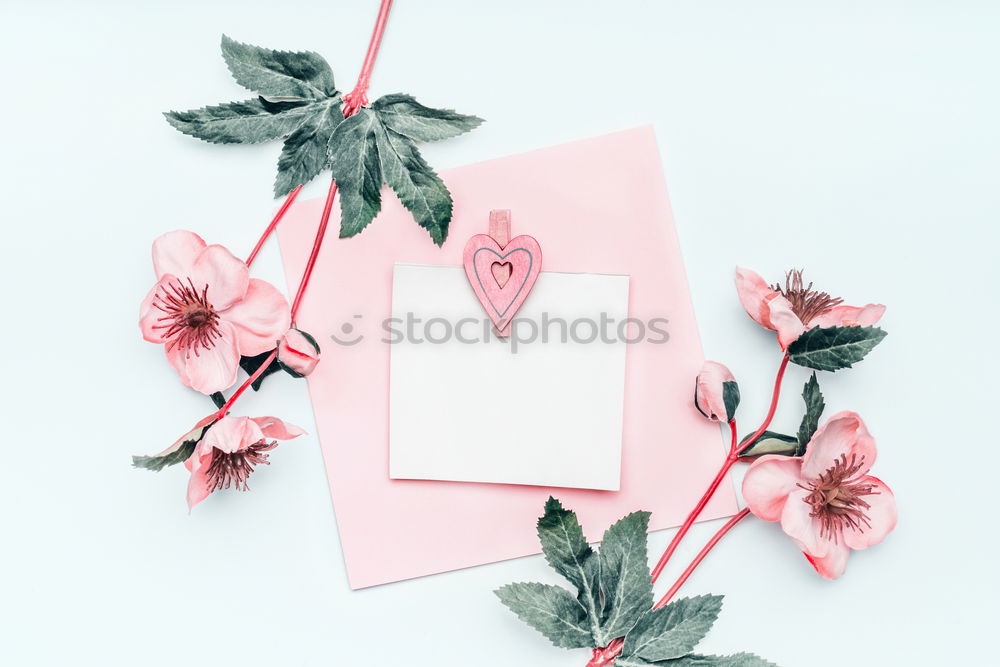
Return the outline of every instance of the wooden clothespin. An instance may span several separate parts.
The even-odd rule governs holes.
[[[499,336],[508,336],[510,332],[510,323],[531,290],[541,270],[542,254],[538,243],[532,236],[524,235],[511,238],[510,210],[491,210],[488,234],[477,234],[470,238],[465,247],[463,261],[467,276],[478,299],[493,323]]]

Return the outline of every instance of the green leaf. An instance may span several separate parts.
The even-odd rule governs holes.
[[[269,350],[258,355],[250,357],[246,356],[241,357],[239,363],[240,367],[249,375],[253,375],[268,358],[274,350]],[[258,391],[266,377],[274,373],[283,370],[276,357],[275,357],[264,371],[251,385],[253,391]]]
[[[380,119],[386,127],[397,133],[415,140],[424,141],[434,141],[453,137],[476,128],[484,121],[480,118],[456,113],[449,109],[434,109],[419,104],[412,96],[404,94],[390,94],[377,99],[370,107],[378,113]]]
[[[595,554],[586,540],[575,512],[564,509],[560,502],[551,496],[545,504],[545,514],[538,520],[537,529],[543,553],[548,563],[578,589],[583,590],[588,584],[588,578],[584,568],[584,562]]]
[[[202,438],[205,432],[214,422],[201,426],[196,427],[168,448],[152,456],[132,456],[132,463],[134,467],[156,471],[160,471],[165,467],[186,461],[192,454],[197,444]]]
[[[376,137],[378,122],[374,114],[365,108],[340,124],[331,138],[330,167],[338,186],[341,209],[341,238],[351,237],[361,232],[374,218],[381,208],[381,188],[384,181],[379,158]]]
[[[707,633],[717,618],[722,605],[722,596],[704,595],[695,597],[679,599],[661,608],[647,611],[626,636],[622,651],[623,657],[636,656],[652,662],[674,659],[687,655]]]
[[[604,614],[601,625],[602,636],[594,638],[601,647],[615,638],[625,636],[644,612],[648,611],[652,605],[652,585],[647,552],[647,532],[650,512],[635,512],[623,518],[606,531],[599,551],[601,580],[601,586],[605,597]]]
[[[515,583],[498,588],[495,593],[503,603],[523,621],[548,638],[555,646],[563,648],[589,648],[593,646],[591,633],[588,626],[586,611],[568,591],[556,586],[537,583]]]
[[[819,420],[825,408],[825,402],[817,380],[815,371],[804,386],[802,396],[806,405],[806,411],[801,422],[798,432],[798,438],[799,446],[795,455],[800,456],[805,453],[805,449],[818,427]]]
[[[412,214],[417,223],[428,231],[433,241],[440,246],[446,239],[453,209],[451,195],[440,178],[423,158],[411,139],[386,128],[380,123],[376,123],[377,150],[384,179],[396,194],[402,203]]]
[[[742,448],[747,446],[749,438],[753,434],[748,434],[743,440],[740,445],[741,450],[739,456],[744,457],[756,457],[771,454],[794,456],[799,448],[799,440],[795,437],[771,431],[764,431],[752,445],[743,452]]]
[[[549,565],[578,589],[578,600],[587,612],[587,618],[596,643],[599,636],[602,611],[599,558],[587,542],[575,512],[564,509],[559,501],[551,496],[546,503],[544,515],[538,520],[537,529],[543,553]]]
[[[731,421],[734,417],[740,401],[740,393],[738,383],[734,381],[725,381],[723,384],[723,399],[727,414],[727,421]]]
[[[752,653],[742,652],[726,656],[700,655],[694,654],[662,664],[677,667],[779,667],[774,663],[766,660]]]
[[[331,142],[337,127],[343,123],[340,100],[310,105],[312,113],[285,141],[278,162],[278,173],[275,181],[274,190],[276,196],[283,196],[296,187],[309,182],[327,166]]]
[[[319,99],[336,95],[333,74],[327,62],[320,55],[313,52],[295,52],[279,51],[237,42],[224,35],[221,44],[223,57],[235,80],[244,87],[268,97]]]
[[[238,102],[232,102],[186,111],[170,111],[164,113],[167,122],[180,132],[211,143],[257,143],[285,136],[294,131],[311,114],[309,105],[293,105],[285,110],[277,112],[269,110],[261,99],[257,98]]]
[[[831,327],[810,329],[789,345],[788,352],[791,361],[798,365],[818,370],[834,371],[844,368],[849,368],[855,363],[862,360],[887,334],[881,328],[874,327],[847,326],[849,327]]]

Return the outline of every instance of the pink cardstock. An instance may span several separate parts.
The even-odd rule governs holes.
[[[651,530],[680,525],[726,456],[719,427],[700,416],[692,405],[694,381],[703,357],[652,127],[642,127],[440,172],[454,199],[454,215],[447,242],[439,249],[388,189],[383,189],[381,214],[362,234],[350,240],[327,236],[297,322],[320,341],[323,359],[308,380],[350,585],[355,589],[538,553],[540,549],[534,525],[549,494],[577,512],[589,539],[598,540],[606,527],[630,511],[651,510]],[[393,263],[402,262],[460,267],[467,239],[483,231],[492,209],[510,209],[515,232],[533,236],[545,251],[545,271],[630,274],[629,317],[667,332],[669,340],[651,336],[627,346],[620,492],[510,485],[389,479],[388,400],[391,328],[402,330],[406,323],[390,323]],[[280,244],[289,286],[298,283],[312,244],[324,200],[296,201],[279,227]],[[706,520],[738,512],[733,485],[724,483],[701,517]],[[426,418],[448,420],[448,405]],[[339,227],[336,205],[330,229]],[[434,377],[428,377],[428,391],[433,391]]]

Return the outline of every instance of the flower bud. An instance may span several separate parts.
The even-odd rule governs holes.
[[[319,363],[320,349],[315,339],[307,333],[292,327],[285,334],[280,341],[278,347],[278,361],[286,371],[299,377],[309,375]]]
[[[711,361],[706,361],[696,379],[695,400],[695,406],[706,418],[716,421],[732,421],[740,400],[740,395],[738,385],[732,373],[725,365]]]

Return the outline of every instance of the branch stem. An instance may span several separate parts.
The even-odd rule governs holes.
[[[716,476],[675,535],[652,571],[652,579],[655,583],[681,542],[713,496],[732,467],[738,459],[740,452],[750,446],[769,426],[775,414],[779,398],[784,375],[789,361],[789,356],[785,352],[777,371],[768,412],[763,422],[760,426],[746,442],[746,447],[739,448],[737,430],[735,419],[728,422],[731,434],[730,441],[730,451],[719,470]]]
[[[721,527],[702,549],[660,601],[652,608],[656,609],[661,608],[669,602],[707,555],[729,530],[749,515],[751,510],[744,508]]]
[[[301,190],[303,185],[299,185],[289,192],[285,200],[255,245],[245,262],[249,268],[262,248],[265,242],[273,232]]]

